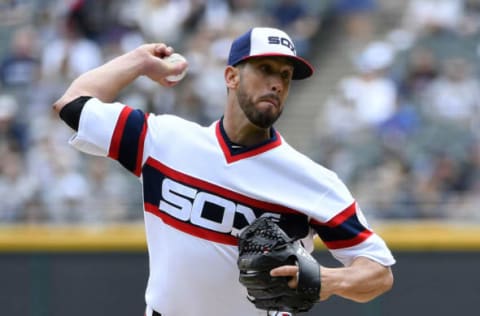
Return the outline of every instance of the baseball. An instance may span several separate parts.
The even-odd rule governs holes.
[[[171,63],[176,63],[186,61],[185,56],[184,58],[181,54],[175,53],[171,54],[171,55],[164,58],[162,59],[165,61]],[[187,72],[187,67],[181,74],[177,75],[175,75],[167,76],[166,79],[171,82],[175,82],[179,81],[184,78]]]

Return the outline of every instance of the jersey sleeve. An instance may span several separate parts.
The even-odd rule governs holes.
[[[88,154],[99,156],[107,156],[117,161],[125,168],[137,176],[140,176],[143,154],[143,147],[147,129],[147,115],[140,110],[136,110],[130,107],[120,103],[104,103],[97,99],[93,98],[86,102],[81,114],[77,134],[76,132],[68,142],[77,149]]]
[[[311,224],[322,241],[336,259],[346,266],[350,265],[357,256],[366,257],[383,265],[388,266],[395,264],[395,260],[391,252],[382,238],[375,233],[368,225],[361,211],[358,206],[355,202],[330,220],[324,223],[312,219]]]
[[[370,228],[366,219],[358,204],[353,198],[343,182],[338,179],[336,184],[331,187],[335,188],[323,196],[319,202],[323,208],[329,208],[328,212],[333,215],[326,220],[312,218],[310,222],[311,227],[315,230],[322,241],[335,258],[348,267],[356,257],[366,257],[379,263],[385,266],[390,266],[395,263],[395,259],[383,239],[379,236]]]

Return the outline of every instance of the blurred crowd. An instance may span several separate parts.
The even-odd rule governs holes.
[[[67,143],[72,132],[51,109],[53,102],[61,96],[71,81],[82,73],[100,65],[111,58],[147,42],[166,42],[189,59],[189,73],[176,89],[166,89],[143,78],[137,80],[118,97],[123,102],[148,112],[176,114],[203,124],[209,124],[220,116],[223,111],[226,89],[221,83],[231,40],[253,26],[278,26],[288,31],[297,45],[298,54],[307,58],[311,52],[312,40],[319,30],[323,3],[297,0],[268,1],[238,0],[36,0],[0,1],[0,223],[99,223],[121,222],[141,219],[141,190],[137,179],[110,160],[85,155],[73,150]]]
[[[72,132],[51,110],[51,106],[76,76],[143,43],[159,41],[168,43],[189,59],[189,73],[176,89],[166,89],[141,77],[118,97],[121,101],[148,112],[176,114],[203,124],[209,124],[223,112],[226,89],[221,83],[231,40],[252,26],[277,26],[286,30],[295,41],[299,55],[313,60],[318,52],[315,40],[323,30],[323,19],[334,16],[337,36],[330,39],[342,42],[352,66],[349,74],[340,78],[324,105],[320,104],[314,134],[312,158],[336,171],[349,187],[368,215],[380,219],[480,219],[476,204],[480,199],[480,0],[329,0],[317,1],[295,0],[96,0],[19,0],[0,2],[0,223],[108,223],[141,219],[141,189],[136,179],[111,160],[81,154],[66,145]],[[377,24],[379,11],[388,4],[392,6],[381,24]]]
[[[338,80],[335,91],[330,94],[318,114],[313,157],[338,172],[340,176],[350,187],[366,212],[378,219],[425,219],[480,220],[480,212],[476,207],[480,199],[480,0],[413,0],[397,2],[396,22],[382,20],[380,24],[371,23],[371,18],[380,7],[381,1],[362,1],[364,7],[352,22],[364,26],[355,32],[350,29],[351,22],[345,24],[344,39],[350,41],[350,57],[352,72]]]

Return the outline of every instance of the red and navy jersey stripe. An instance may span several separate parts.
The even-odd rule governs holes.
[[[354,246],[362,242],[372,235],[374,233],[362,224],[359,219],[357,213],[357,203],[354,202],[347,208],[324,224],[314,220],[310,221],[313,228],[314,228],[326,246],[330,249],[336,249],[350,247]]]
[[[140,176],[143,153],[144,142],[147,129],[147,118],[149,117],[140,110],[135,110],[127,106],[126,105],[121,112],[117,121],[110,145],[108,156],[113,159],[117,160],[122,166],[137,176]]]

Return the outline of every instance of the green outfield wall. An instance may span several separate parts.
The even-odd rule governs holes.
[[[100,226],[95,227],[17,226],[0,227],[0,315],[45,316],[104,316],[108,315],[123,316],[142,316],[144,307],[143,295],[148,272],[148,263],[142,223],[132,225]],[[399,262],[394,266],[395,286],[390,292],[367,304],[358,304],[336,297],[316,305],[312,311],[303,315],[368,316],[434,316],[479,315],[476,303],[480,298],[480,226],[467,224],[432,222],[392,222],[372,225],[390,246]],[[319,261],[328,266],[338,265],[318,241],[315,255]]]

